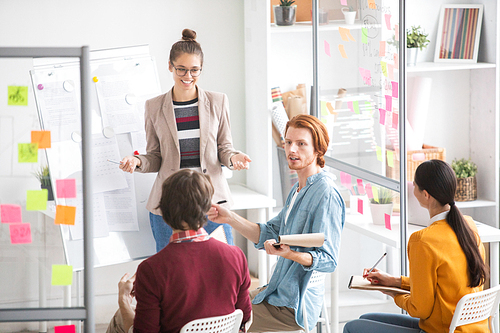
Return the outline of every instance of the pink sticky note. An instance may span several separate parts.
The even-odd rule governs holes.
[[[392,111],[392,96],[390,95],[385,95],[386,103],[386,108],[384,108],[388,111]]]
[[[384,213],[385,221],[385,226],[387,229],[392,230],[391,227],[391,216],[388,214]]]
[[[76,198],[76,180],[74,179],[57,179],[56,182],[56,186],[57,198]]]
[[[399,57],[397,53],[395,53],[394,56],[394,67],[395,69],[399,69]]]
[[[393,81],[391,82],[392,88],[392,97],[397,98],[398,98],[398,82]]]
[[[28,223],[23,223],[17,224],[18,223],[9,225],[11,242],[13,244],[23,244],[30,243],[32,242],[31,231],[31,225]]]
[[[349,110],[352,112],[354,112],[353,103],[352,101],[349,101],[347,102]]]
[[[365,83],[368,85],[371,85],[371,74],[370,70],[366,69],[365,70],[365,75],[366,79]]]
[[[351,175],[346,173],[345,175],[346,187],[350,187],[351,185],[351,180],[352,182]]]
[[[413,154],[412,155],[412,160],[415,161],[424,161],[425,159],[425,153],[415,153]]]
[[[392,128],[397,129],[398,127],[398,114],[394,113],[393,112],[392,123]]]
[[[63,326],[55,326],[54,329],[54,333],[75,333],[76,331],[75,325],[65,325]]]
[[[385,18],[386,26],[388,30],[391,30],[390,19],[391,21],[391,14],[385,14]]]
[[[340,0],[341,4],[341,5],[346,6],[347,6],[347,0]]]
[[[387,64],[387,68],[388,76],[391,81],[394,80],[394,66],[391,64]]]
[[[369,199],[372,199],[373,197],[372,187],[371,184],[367,183],[365,187],[366,193]]]
[[[363,200],[358,198],[358,213],[363,214]]]
[[[18,205],[8,204],[2,204],[4,205],[0,205],[0,218],[2,223],[22,223],[21,208],[22,207]]]
[[[329,43],[325,40],[324,39],[324,44],[325,52],[327,56],[331,57],[330,51],[330,47]]]
[[[386,112],[387,111],[383,109],[379,109],[380,117],[379,116],[379,121],[381,125],[385,125]]]
[[[380,41],[379,44],[379,56],[381,57],[385,56],[386,42],[384,41]]]
[[[364,187],[362,179],[357,179],[357,181],[358,191],[360,195],[364,195],[365,194]]]

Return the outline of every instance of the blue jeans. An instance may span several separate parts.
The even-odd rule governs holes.
[[[361,333],[365,332],[370,333],[426,333],[419,328],[419,319],[411,317],[408,315],[384,313],[371,313],[363,315],[358,319],[348,322],[344,327],[343,333]]]
[[[162,216],[150,213],[150,222],[152,230],[153,235],[156,243],[156,251],[158,252],[164,248],[169,242],[169,240],[173,232],[171,227],[163,220]],[[234,242],[232,234],[232,227],[227,224],[222,224],[226,235],[227,240],[229,245],[234,245]],[[221,225],[212,221],[208,220],[208,221],[204,228],[208,234],[209,234]]]

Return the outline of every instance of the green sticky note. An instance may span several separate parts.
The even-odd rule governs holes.
[[[367,44],[368,44],[368,39],[367,37],[368,33],[367,28],[362,27],[364,28],[360,29],[362,30],[362,43]]]
[[[21,163],[37,163],[38,161],[38,143],[18,143],[18,162]]]
[[[51,284],[55,286],[61,286],[70,285],[72,284],[73,272],[73,267],[68,265],[52,265],[52,275]]]
[[[47,189],[43,189],[41,190],[28,190],[27,193],[26,211],[41,210],[47,210],[48,191]]]
[[[376,147],[376,152],[378,161],[382,161],[382,154],[381,147],[377,146]]]
[[[8,105],[13,106],[27,106],[28,104],[28,86],[8,86]]]
[[[383,61],[381,61],[381,65],[382,71],[384,76],[387,77],[388,75],[387,67],[387,63]]]
[[[322,116],[327,116],[329,114],[327,110],[327,102],[323,101],[320,101],[321,113]]]
[[[360,114],[359,103],[358,101],[354,101],[353,103],[353,107],[354,111],[356,114]]]
[[[387,150],[387,158],[388,166],[390,167],[394,167],[394,152],[390,150]]]

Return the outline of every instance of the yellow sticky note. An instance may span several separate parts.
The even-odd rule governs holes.
[[[27,106],[28,104],[28,86],[8,86],[8,105],[11,106]]]
[[[338,47],[342,57],[346,59],[348,58],[344,48],[344,45],[340,44],[339,45]]]
[[[55,286],[61,286],[70,285],[72,284],[73,274],[73,267],[68,265],[52,265],[52,275],[51,284]]]
[[[38,143],[38,149],[52,148],[51,147],[51,132],[49,131],[32,131],[31,134],[31,143]]]
[[[359,103],[358,101],[354,101],[353,103],[353,107],[354,111],[356,114],[360,114]]]
[[[394,152],[390,150],[387,150],[387,162],[389,167],[394,167]]]
[[[382,161],[382,154],[381,147],[377,146],[376,147],[376,152],[378,161]]]
[[[56,208],[55,220],[55,224],[75,225],[73,224],[75,224],[76,208],[76,207],[71,206],[57,205]]]
[[[387,63],[383,61],[381,61],[381,65],[382,71],[384,76],[386,77],[388,76],[387,69]]]
[[[38,143],[18,143],[18,162],[21,163],[37,163],[38,161]]]
[[[48,191],[47,189],[43,189],[41,190],[28,190],[27,193],[26,210],[28,211],[43,210],[47,210]]]
[[[327,116],[328,114],[326,103],[325,101],[320,101],[320,105],[321,113],[322,116]]]
[[[373,186],[372,189],[373,197],[376,202],[378,202],[379,201],[378,188],[379,187]]]

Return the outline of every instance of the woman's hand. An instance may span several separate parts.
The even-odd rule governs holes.
[[[374,285],[378,285],[392,287],[396,287],[400,288],[401,286],[401,278],[399,277],[393,276],[386,273],[377,269],[373,269],[373,271],[369,273],[367,272],[371,269],[364,269],[363,273],[363,277],[367,279],[369,281]]]
[[[132,156],[125,156],[120,162],[119,168],[123,170],[125,172],[133,173],[135,171],[136,167],[140,167],[141,165],[141,161],[139,158]]]
[[[132,303],[133,298],[135,297],[134,284],[136,276],[135,273],[129,280],[128,278],[129,274],[127,272],[120,280],[118,285],[119,293],[119,302],[122,302],[127,305],[131,305]]]
[[[212,204],[212,206],[208,212],[207,215],[208,220],[212,221],[216,223],[227,223],[231,220],[232,212],[229,210],[217,204]]]
[[[251,160],[248,155],[247,155],[243,153],[240,153],[236,154],[231,157],[231,161],[232,165],[235,170],[249,169],[249,164]]]

